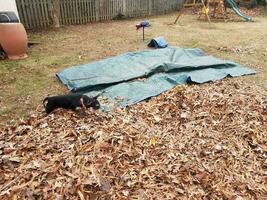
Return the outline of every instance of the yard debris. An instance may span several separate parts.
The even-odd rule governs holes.
[[[254,54],[256,50],[256,48],[250,47],[243,48],[241,47],[231,47],[233,48],[227,47],[221,47],[217,48],[218,51],[222,51],[227,52],[239,54]]]
[[[264,8],[259,7],[257,8],[252,9],[248,9],[244,7],[239,7],[239,11],[240,9],[241,13],[243,13],[254,18],[255,17],[260,16],[263,12],[264,14]],[[237,15],[236,14],[231,8],[227,8],[226,14],[227,16],[227,20],[230,21],[242,21],[242,19]],[[185,13],[189,15],[199,15],[202,9],[202,7],[194,7],[190,8],[186,8],[184,12]],[[219,20],[213,18],[210,20],[214,21]],[[212,13],[214,12],[210,12],[212,18]],[[223,18],[222,19],[223,21]]]
[[[44,116],[41,109],[29,118],[20,121],[14,126],[7,126],[0,132],[0,199],[230,199],[266,199],[267,120],[267,91],[257,86],[249,86],[245,83],[240,83],[240,80],[227,79],[210,84],[196,85],[182,85],[149,100],[124,109],[118,108],[108,113],[88,110],[85,117],[71,111],[59,110],[48,116]]]

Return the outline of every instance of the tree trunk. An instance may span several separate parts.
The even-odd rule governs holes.
[[[61,27],[60,26],[59,17],[60,19],[60,0],[53,0],[53,5],[52,14],[53,26],[57,28]]]

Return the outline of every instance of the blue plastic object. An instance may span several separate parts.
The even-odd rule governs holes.
[[[145,28],[151,26],[149,21],[145,20],[147,21],[144,21],[136,25],[137,30],[141,28]]]
[[[169,45],[168,44],[165,38],[161,36],[153,39],[152,39],[148,45],[148,47],[155,48],[165,48]]]

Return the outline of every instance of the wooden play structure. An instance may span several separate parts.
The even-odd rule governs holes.
[[[252,18],[243,14],[239,9],[234,0],[185,0],[183,6],[175,20],[174,24],[176,24],[180,17],[184,12],[185,8],[190,7],[199,7],[201,8],[199,14],[199,20],[203,15],[210,24],[211,22],[211,17],[214,19],[222,19],[226,21],[228,17],[227,16],[226,8],[225,4],[228,3],[235,13],[246,21],[252,21]]]
[[[203,15],[205,16],[209,23],[211,23],[211,21],[209,15],[209,7],[207,5],[209,4],[208,0],[207,1],[206,5],[204,1],[205,0],[185,0],[183,4],[183,6],[178,15],[176,19],[175,20],[174,24],[176,24],[183,13],[184,13],[185,9],[185,8],[190,7],[200,7],[198,6],[202,7],[201,12],[199,14],[199,18]]]
[[[211,7],[209,6],[212,5],[213,10],[211,10],[211,17],[215,19],[224,19],[226,22],[227,18],[227,14],[224,0],[209,0],[207,1],[205,7],[206,5],[206,9],[204,7],[203,8],[199,15],[199,18],[201,18],[201,16],[207,12],[208,15],[209,13],[209,11]],[[206,11],[206,10],[207,9],[209,10]]]

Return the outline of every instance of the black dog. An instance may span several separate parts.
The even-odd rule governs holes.
[[[84,109],[87,108],[91,107],[95,109],[99,109],[100,108],[100,104],[98,100],[97,101],[97,97],[93,98],[87,96],[82,94],[69,94],[65,95],[48,97],[47,97],[43,100],[43,104],[47,114],[51,113],[54,110],[58,108],[73,109],[71,110],[75,111],[77,107],[83,107]],[[47,102],[46,104],[44,103]]]

